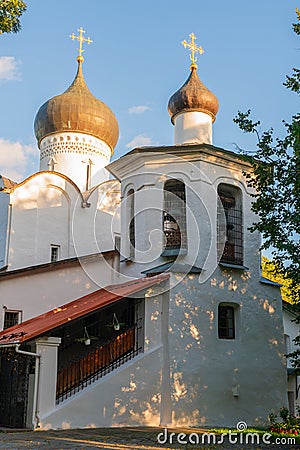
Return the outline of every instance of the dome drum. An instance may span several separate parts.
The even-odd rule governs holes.
[[[216,119],[215,115],[211,113],[211,111],[206,110],[208,109],[196,108],[185,108],[179,111],[171,117],[171,121],[174,126],[178,116],[184,113],[197,112],[198,112],[209,115],[211,117],[212,123],[216,120]]]
[[[212,120],[211,116],[204,112],[197,110],[191,110],[189,111],[181,112],[177,114],[174,118],[174,145],[191,144],[201,144],[203,143],[212,144]]]

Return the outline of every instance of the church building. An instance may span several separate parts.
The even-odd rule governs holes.
[[[75,79],[67,90],[45,102],[36,114],[34,128],[40,155],[40,169],[18,184],[2,175],[0,182],[0,426],[39,429],[127,426],[148,426],[235,427],[240,420],[251,426],[266,425],[270,412],[288,404],[287,381],[282,305],[279,285],[262,277],[260,263],[260,234],[248,231],[255,218],[251,208],[253,190],[245,181],[253,168],[236,153],[213,145],[213,125],[219,109],[218,98],[199,80],[195,54],[203,49],[196,46],[194,33],[190,42],[183,42],[191,51],[191,65],[187,80],[169,99],[168,110],[174,130],[174,142],[167,146],[137,147],[115,161],[111,160],[118,138],[118,123],[113,111],[89,91],[83,76],[82,45],[86,40],[79,28],[80,48]],[[296,397],[290,393],[289,402],[294,405]]]

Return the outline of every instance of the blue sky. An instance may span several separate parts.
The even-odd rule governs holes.
[[[0,40],[0,76],[1,108],[0,133],[0,173],[19,181],[38,169],[39,154],[33,132],[34,117],[40,106],[48,99],[64,91],[71,83],[75,75],[77,66],[76,60],[78,43],[68,37],[82,25],[94,43],[85,47],[84,75],[90,90],[113,110],[119,122],[120,136],[113,158],[119,157],[136,145],[168,145],[173,143],[173,128],[167,110],[168,99],[185,81],[189,75],[189,54],[180,43],[193,31],[197,37],[197,43],[206,51],[198,60],[198,72],[200,79],[218,96],[220,108],[213,130],[213,144],[233,151],[235,143],[244,148],[254,149],[256,138],[243,135],[232,121],[238,110],[252,109],[254,117],[261,120],[263,129],[273,126],[278,133],[282,133],[282,119],[288,120],[298,110],[298,97],[287,90],[282,84],[293,66],[297,66],[300,44],[290,25],[296,21],[295,9],[300,7],[299,0],[253,0],[249,2],[234,0],[208,2],[200,0],[184,2],[175,0],[128,1],[76,0],[27,0],[27,12],[22,17],[22,31],[15,35],[1,35]]]

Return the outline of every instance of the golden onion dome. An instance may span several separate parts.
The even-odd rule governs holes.
[[[212,121],[215,122],[215,117],[218,111],[219,107],[218,99],[201,81],[198,76],[196,64],[191,64],[191,73],[188,79],[180,89],[172,95],[168,103],[168,111],[171,117],[171,120],[174,125],[174,119],[176,115],[183,112],[196,111],[204,112],[212,117]]]
[[[79,132],[91,135],[103,141],[110,146],[112,153],[117,142],[119,133],[118,128],[118,123],[114,114],[108,106],[94,96],[88,88],[85,82],[82,71],[82,62],[83,58],[78,58],[78,69],[74,81],[66,91],[60,95],[53,97],[42,105],[36,115],[34,123],[34,129],[38,145],[44,137],[54,133],[63,132]]]

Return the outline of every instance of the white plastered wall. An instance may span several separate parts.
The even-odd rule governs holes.
[[[22,320],[24,321],[88,294],[96,290],[111,284],[117,283],[116,273],[113,271],[114,261],[118,256],[112,255],[105,258],[100,256],[71,266],[59,267],[56,269],[40,271],[24,272],[13,277],[0,277],[1,306],[0,304],[0,329],[3,329],[4,314],[5,310],[18,310],[22,311]]]
[[[170,331],[169,336],[173,410],[173,426],[220,426],[233,427],[240,421],[244,421],[250,426],[267,425],[269,412],[287,405],[286,384],[286,371],[284,353],[281,301],[279,288],[261,285],[251,273],[217,269],[212,277],[202,285],[198,275],[190,275],[179,284],[180,274],[174,274],[172,284],[176,283],[170,294]],[[235,306],[235,339],[219,339],[218,334],[218,306],[221,302]]]
[[[63,402],[51,413],[41,418],[41,429],[59,429],[122,426],[158,426],[160,422],[160,399],[162,352],[161,347],[148,352],[127,363]]]
[[[19,185],[10,195],[10,201],[12,205],[12,211],[10,228],[8,232],[10,236],[8,265],[9,270],[50,262],[51,245],[59,245],[59,259],[63,259],[110,250],[114,248],[114,235],[119,232],[119,215],[115,213],[119,200],[119,191],[118,182],[114,181],[105,182],[97,187],[84,199],[74,184],[68,179],[58,174],[42,172],[34,175]]]

